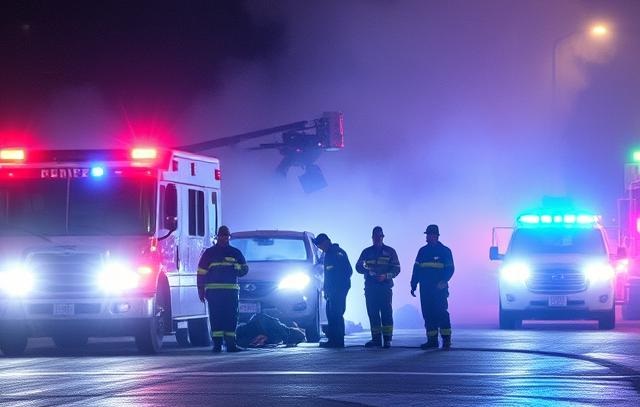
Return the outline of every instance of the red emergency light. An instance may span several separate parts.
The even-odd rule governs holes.
[[[0,160],[11,161],[21,161],[25,160],[25,150],[23,149],[4,149],[0,150]]]

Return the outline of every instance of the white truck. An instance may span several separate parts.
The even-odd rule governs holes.
[[[0,350],[6,355],[20,355],[25,351],[28,337],[51,336],[56,346],[63,348],[83,346],[91,336],[133,336],[141,353],[157,353],[161,347],[164,335],[176,332],[179,342],[202,346],[209,344],[210,336],[206,307],[198,299],[196,284],[197,263],[204,248],[211,246],[220,218],[220,168],[218,159],[175,150],[144,147],[126,150],[32,150],[13,148],[0,150]]]
[[[490,253],[490,260],[503,260],[499,273],[499,324],[501,329],[518,329],[524,320],[534,319],[547,320],[572,320],[579,319],[598,320],[599,329],[613,329],[615,325],[615,272],[611,263],[614,257],[610,255],[605,231],[598,217],[588,213],[576,211],[561,212],[540,210],[518,216],[512,232],[506,253],[500,254],[495,235],[503,228],[494,228]]]

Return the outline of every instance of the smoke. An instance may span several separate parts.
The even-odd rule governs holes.
[[[556,57],[556,90],[556,108],[565,115],[571,110],[579,93],[588,87],[590,82],[590,69],[593,64],[604,64],[611,60],[615,54],[615,42],[610,38],[611,32],[606,34],[601,38],[595,37],[588,32],[580,31],[571,35],[558,43]]]

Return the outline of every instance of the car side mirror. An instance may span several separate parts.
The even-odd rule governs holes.
[[[490,246],[489,256],[490,260],[502,260],[504,257],[504,255],[499,253],[499,248],[496,246],[492,246],[491,248]]]

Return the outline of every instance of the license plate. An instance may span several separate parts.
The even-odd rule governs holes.
[[[70,316],[74,315],[74,304],[54,304],[53,311],[53,315],[56,316]]]
[[[251,313],[253,314],[260,313],[260,303],[248,302],[239,302],[239,313]]]
[[[549,296],[548,303],[549,307],[566,307],[567,305],[567,297],[565,296]]]

